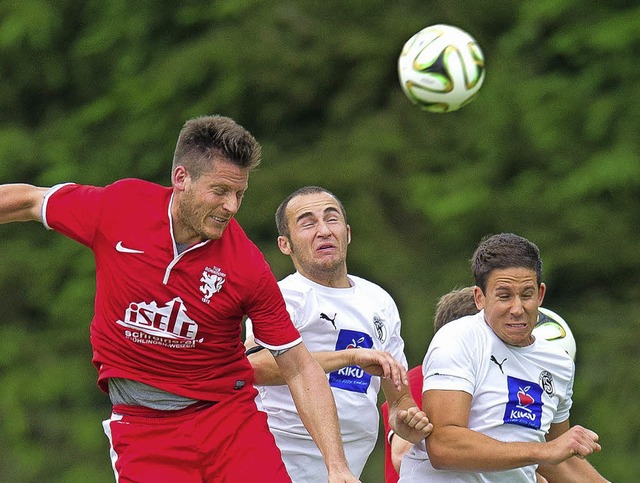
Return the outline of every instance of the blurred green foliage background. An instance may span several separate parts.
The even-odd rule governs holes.
[[[420,363],[431,336],[434,305],[443,292],[472,283],[468,261],[482,235],[509,230],[532,239],[542,249],[548,293],[544,305],[561,314],[571,325],[578,345],[573,421],[599,432],[603,451],[589,459],[609,480],[634,483],[640,473],[640,227],[640,6],[621,0],[456,1],[306,0],[233,0],[164,2],[3,0],[0,4],[0,182],[27,182],[46,187],[64,181],[104,185],[123,177],[141,177],[168,185],[174,144],[185,119],[215,112],[235,118],[264,144],[263,166],[254,174],[238,220],[265,253],[278,278],[291,272],[290,260],[277,251],[273,214],[282,197],[304,184],[320,184],[335,192],[346,205],[353,234],[349,270],[379,283],[395,297],[401,312],[409,365]],[[36,224],[0,225],[0,482],[113,482],[106,441],[99,423],[109,415],[108,398],[97,389],[88,338],[94,287],[93,257],[88,250]],[[404,97],[397,80],[396,60],[404,42],[422,27],[444,22],[468,30],[478,41],[486,55],[487,77],[476,101],[456,113],[436,114],[421,112]],[[382,438],[361,479],[366,482],[382,482]]]

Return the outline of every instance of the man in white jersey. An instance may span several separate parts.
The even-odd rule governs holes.
[[[296,272],[279,282],[289,312],[306,345],[326,372],[336,401],[345,451],[352,472],[358,477],[376,443],[379,424],[377,405],[378,391],[382,389],[391,409],[390,418],[393,429],[414,442],[422,441],[430,432],[431,426],[425,414],[416,407],[407,386],[404,344],[400,334],[400,319],[396,305],[390,295],[378,285],[347,273],[346,257],[351,234],[343,206],[333,194],[320,187],[308,186],[294,192],[283,201],[277,211],[278,245],[283,254],[291,256]],[[326,482],[326,470],[321,456],[299,418],[289,390],[285,386],[271,357],[263,351],[249,349],[251,362],[254,367],[261,401],[287,469],[294,483]],[[248,323],[247,348],[256,346]]]
[[[552,343],[532,335],[546,289],[542,281],[542,263],[537,245],[515,234],[499,234],[483,239],[473,255],[472,268],[475,281],[474,294],[479,313],[450,322],[434,335],[423,363],[423,408],[433,422],[433,432],[425,443],[416,444],[403,458],[400,470],[400,483],[429,481],[454,482],[533,482],[538,464],[541,470],[556,464],[572,481],[606,481],[584,458],[601,449],[596,433],[580,426],[570,427],[569,421],[574,373],[574,362],[565,351]]]

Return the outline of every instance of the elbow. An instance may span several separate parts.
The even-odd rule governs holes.
[[[262,385],[266,385],[267,381],[263,373],[259,370],[254,367],[254,371],[253,384],[256,385],[260,386]]]
[[[445,459],[439,454],[435,454],[429,453],[429,460],[431,464],[432,467],[437,470],[445,470],[449,469],[449,467],[446,463]]]
[[[426,448],[429,458],[432,467],[437,470],[446,470],[451,469],[450,461],[450,453],[444,446],[437,443],[436,441],[432,440],[433,436],[432,435],[426,438]]]
[[[278,382],[275,377],[273,371],[271,371],[266,367],[262,364],[257,361],[252,361],[250,356],[249,358],[253,369],[253,379],[252,383],[257,386],[272,385],[276,384]]]

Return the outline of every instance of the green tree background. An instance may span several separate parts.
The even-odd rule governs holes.
[[[562,314],[572,327],[579,347],[572,422],[598,431],[604,450],[589,460],[613,482],[634,482],[640,472],[639,336],[640,280],[640,7],[624,0],[455,1],[307,0],[239,0],[166,2],[5,0],[0,5],[0,182],[28,182],[46,187],[66,180],[103,185],[123,177],[140,177],[168,184],[172,152],[179,129],[188,117],[216,113],[232,116],[254,133],[264,146],[263,166],[254,175],[238,219],[281,277],[291,271],[290,261],[276,250],[273,214],[281,198],[304,184],[320,184],[334,191],[346,205],[354,237],[350,250],[350,271],[382,284],[399,302],[410,366],[420,363],[431,336],[434,306],[440,294],[471,283],[468,260],[482,235],[510,230],[537,242],[545,258],[546,306]],[[93,258],[88,250],[36,224],[0,225],[0,482],[106,482],[114,480],[100,423],[109,413],[108,401],[96,386],[88,338],[94,287]],[[437,23],[453,24],[473,33],[486,55],[487,77],[477,100],[457,113],[431,114],[420,111],[405,98],[397,81],[396,60],[403,43],[422,27]],[[366,482],[382,482],[382,438],[361,479]]]

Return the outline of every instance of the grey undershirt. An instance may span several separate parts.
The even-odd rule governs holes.
[[[108,383],[110,400],[113,405],[119,404],[124,405],[141,406],[157,410],[178,410],[183,409],[199,401],[198,400],[176,395],[143,383],[129,379],[117,378],[109,378]]]

